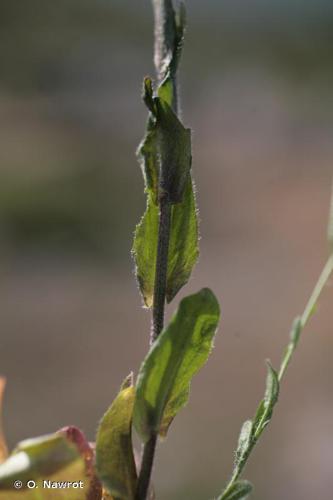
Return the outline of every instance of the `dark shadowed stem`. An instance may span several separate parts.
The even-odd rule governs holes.
[[[159,219],[159,226],[157,248],[156,269],[155,274],[154,293],[152,319],[151,344],[155,341],[163,329],[164,323],[164,314],[166,295],[166,285],[169,241],[170,236],[171,206],[167,195],[160,197],[159,206],[160,210]],[[157,436],[155,433],[144,446],[143,450],[142,463],[137,485],[136,500],[146,500],[149,486],[157,440]]]
[[[162,331],[164,326],[164,314],[166,298],[168,255],[171,225],[171,205],[168,194],[161,189],[164,180],[160,178],[159,201],[159,223],[157,247],[157,253],[155,265],[155,275],[151,331],[150,344],[152,345]],[[174,39],[174,25],[172,0],[152,0],[155,20],[155,52],[154,59],[156,68],[158,84],[164,78],[163,69],[163,62],[169,51],[173,49]],[[157,434],[154,434],[144,446],[140,473],[138,479],[136,495],[135,500],[146,500],[148,492],[157,441]],[[173,75],[173,93],[172,108],[177,114],[178,102],[176,79],[176,75]]]
[[[154,289],[152,320],[151,345],[155,341],[163,329],[164,323],[164,314],[166,295],[166,286],[169,242],[171,222],[171,205],[167,195],[160,196],[159,207],[160,211],[159,218],[159,224],[155,278]],[[155,433],[144,446],[142,459],[142,463],[137,485],[136,500],[146,500],[152,471],[155,450],[157,441],[157,436]]]
[[[160,207],[159,225],[157,253],[154,289],[153,307],[152,316],[152,321],[151,344],[155,341],[163,329],[164,323],[164,314],[166,295],[167,271],[169,242],[170,234],[171,210],[171,205],[167,196],[163,196],[160,200],[159,209]]]
[[[157,435],[153,435],[147,443],[145,444],[143,453],[141,470],[138,482],[135,500],[146,500],[147,496],[150,480],[153,463],[156,445],[157,439]]]

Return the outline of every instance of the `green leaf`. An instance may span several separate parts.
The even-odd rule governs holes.
[[[279,389],[279,384],[278,375],[269,362],[267,362],[268,371],[266,381],[266,388],[264,397],[258,406],[254,419],[245,421],[240,432],[237,449],[235,455],[235,459],[233,475],[234,478],[239,477],[258,438],[271,419],[274,407],[278,399]],[[220,500],[242,499],[250,492],[251,488],[250,483],[242,481],[237,481],[232,487],[228,487],[219,499]],[[245,485],[244,491],[242,494],[242,485]]]
[[[158,190],[167,195],[170,203],[179,203],[183,200],[183,195],[187,179],[189,175],[191,166],[191,130],[185,128],[178,118],[176,114],[172,109],[170,103],[171,95],[168,90],[167,96],[164,92],[164,98],[158,97],[153,97],[152,83],[150,78],[144,78],[144,85],[143,98],[150,112],[147,125],[146,134],[138,150],[138,154],[145,181],[146,189],[153,193],[154,202],[158,203]]]
[[[139,147],[139,157],[143,173],[146,189],[147,192],[152,194],[155,205],[158,205],[158,187],[159,175],[157,143],[156,134],[157,136],[156,128],[153,120],[150,116],[148,119],[146,134],[143,141]]]
[[[32,478],[39,477],[44,474],[46,476],[53,473],[72,462],[78,458],[78,452],[73,445],[69,444],[63,435],[53,434],[36,438],[28,439],[20,443],[9,458],[0,467],[0,488],[11,487],[14,479],[18,478],[23,481]]]
[[[187,402],[190,382],[195,373],[204,365],[212,348],[213,339],[219,319],[219,305],[213,293],[208,289],[204,289],[196,294],[187,297],[182,300],[176,313],[173,317],[169,325],[156,340],[142,365],[137,379],[133,421],[136,429],[143,441],[147,441],[153,433],[158,433],[165,435],[173,418]]]
[[[245,480],[240,480],[236,482],[235,482],[232,487],[219,497],[218,500],[245,500],[250,493],[251,493],[252,489],[253,488],[251,483]]]
[[[22,499],[27,500],[54,499],[57,491],[56,499],[73,500],[98,499],[98,484],[93,484],[94,480],[92,473],[93,452],[80,431],[75,431],[76,441],[73,440],[73,427],[53,434],[23,441],[17,447],[5,462],[0,465],[0,500]],[[43,488],[43,484],[43,480],[54,481],[62,483],[66,481],[82,482],[80,487],[54,489]],[[26,483],[30,480],[36,481],[36,489],[28,489]],[[15,490],[14,481],[22,481],[22,489]],[[43,489],[43,494],[38,492]],[[79,432],[79,440],[76,438]]]
[[[137,153],[143,176],[147,193],[152,195],[153,200],[156,205],[158,204],[158,193],[159,171],[158,149],[157,140],[156,115],[157,111],[153,96],[152,80],[147,76],[144,80],[143,89],[143,99],[150,112],[147,123],[145,136],[139,146]]]
[[[236,470],[240,470],[245,462],[251,449],[253,442],[253,422],[250,420],[248,420],[243,423],[239,437],[238,444],[235,456],[235,460],[234,469]]]
[[[191,164],[191,130],[185,128],[167,102],[160,98],[155,98],[157,111],[156,118],[157,144],[157,148],[160,160],[160,173],[161,177],[160,184],[160,188],[162,192],[167,194],[170,204],[179,203],[182,201],[186,183],[190,172]]]
[[[171,204],[171,226],[168,256],[167,289],[167,302],[171,301],[181,287],[187,283],[199,255],[198,242],[198,225],[194,192],[190,171],[191,165],[191,146],[190,129],[185,129],[167,102],[158,97],[154,98],[151,80],[147,77],[144,81],[144,100],[150,111],[145,138],[139,146],[138,154],[144,178],[147,195],[147,205],[145,213],[136,229],[132,251],[136,262],[136,275],[144,303],[148,307],[152,307],[155,277],[155,269],[158,235],[159,217],[158,202],[160,193],[166,194]]]
[[[153,93],[153,84],[151,78],[148,76],[144,78],[143,85],[143,89],[142,96],[143,100],[147,107],[154,116],[156,115],[156,107],[154,102]]]
[[[159,210],[152,198],[152,194],[148,192],[146,210],[140,222],[136,227],[133,245],[132,253],[134,257],[136,265],[136,276],[145,307],[151,307],[153,303],[154,286],[155,276],[155,267],[157,251],[159,216]]]
[[[170,236],[168,258],[167,283],[166,292],[167,301],[169,304],[179,291],[188,281],[191,275],[192,270],[197,261],[199,255],[198,240],[198,225],[196,209],[196,205],[192,181],[189,175],[185,189],[183,202],[172,206],[171,221],[172,226]]]
[[[132,373],[124,382],[119,393],[102,419],[98,429],[96,443],[96,467],[98,475],[103,484],[110,494],[118,499],[124,499],[129,500],[134,499],[137,477],[134,459],[131,434],[132,417],[135,393],[132,380]]]
[[[185,6],[181,4],[179,11],[175,12],[170,0],[154,2],[155,15],[159,20],[156,24],[161,27],[156,36],[155,59],[160,84],[154,94],[152,82],[149,77],[144,78],[143,99],[150,111],[145,136],[138,149],[138,156],[144,178],[147,197],[146,211],[136,229],[132,252],[136,263],[136,276],[145,306],[152,307],[155,276],[156,253],[158,238],[159,213],[157,207],[162,196],[172,205],[171,224],[167,280],[167,302],[171,301],[181,287],[187,283],[198,257],[198,225],[194,192],[191,176],[191,131],[183,126],[177,115],[175,96],[175,76],[181,53],[185,27]]]
[[[165,102],[171,107],[173,102],[174,96],[174,91],[173,84],[174,86],[172,79],[168,76],[161,84],[158,89],[158,96],[161,100]]]
[[[271,419],[274,407],[278,399],[279,391],[279,384],[278,375],[269,362],[267,362],[267,366],[268,370],[266,381],[266,389],[264,398],[259,405],[254,420],[254,435],[257,439]]]
[[[198,228],[195,199],[191,178],[189,177],[186,184],[183,202],[171,206],[171,227],[168,256],[167,285],[167,301],[171,302],[177,293],[188,281],[199,254],[198,243]],[[153,300],[158,231],[159,215],[158,207],[153,202],[152,195],[148,193],[147,202],[147,207],[144,215],[136,229],[133,247],[133,253],[136,263],[136,274],[142,296],[146,307],[152,307]]]

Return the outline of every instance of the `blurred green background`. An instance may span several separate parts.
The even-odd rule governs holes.
[[[143,310],[135,282],[130,252],[133,230],[144,209],[143,180],[134,154],[145,127],[146,111],[140,99],[142,77],[152,73],[153,19],[149,0],[0,1],[0,265],[1,333],[0,370],[8,379],[4,416],[6,434],[11,446],[23,438],[52,431],[66,424],[78,424],[93,441],[97,423],[129,370],[137,371],[148,345],[149,313]],[[194,169],[201,222],[201,257],[190,284],[179,296],[209,285],[221,300],[222,323],[209,364],[193,382],[190,404],[177,418],[165,443],[160,447],[153,477],[159,500],[204,500],[216,496],[230,473],[240,424],[252,415],[264,389],[265,357],[278,364],[293,317],[301,311],[327,254],[326,229],[333,160],[333,4],[328,0],[205,0],[188,0],[188,29],[180,76],[183,119],[193,129]],[[333,486],[332,314],[333,289],[327,289],[317,314],[305,333],[283,387],[275,418],[252,457],[245,476],[255,483],[254,500],[330,498]]]

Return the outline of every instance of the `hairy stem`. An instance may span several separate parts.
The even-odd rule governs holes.
[[[152,345],[163,329],[164,325],[164,315],[166,296],[168,254],[171,225],[171,205],[168,194],[163,192],[161,185],[162,180],[160,175],[159,204],[159,225],[157,247],[157,254],[155,266],[155,275],[151,333],[150,342]],[[174,30],[174,12],[172,4],[172,0],[153,0],[153,4],[155,23],[155,38],[154,59],[156,70],[158,83],[160,83],[164,77],[164,66],[168,54],[173,48],[174,39],[175,35]],[[157,434],[154,434],[144,446],[143,451],[141,468],[139,474],[136,495],[136,500],[146,500],[152,471],[157,440]],[[177,114],[178,102],[176,79],[176,74],[173,77],[173,97],[172,107]]]
[[[155,341],[163,329],[164,323],[164,314],[166,294],[166,280],[167,274],[168,252],[170,234],[171,212],[171,205],[167,196],[161,196],[159,202],[159,207],[160,211],[159,218],[159,227],[157,247],[157,253],[153,305],[152,318],[151,345]],[[136,495],[135,500],[146,500],[152,471],[157,439],[157,434],[154,434],[144,445],[140,472],[138,480]]]
[[[160,211],[159,218],[159,227],[157,247],[157,253],[154,289],[153,307],[152,316],[152,323],[151,344],[155,341],[163,329],[164,323],[164,314],[166,294],[167,267],[168,261],[168,253],[170,234],[171,212],[171,205],[167,196],[165,196],[160,198],[159,207]]]
[[[152,318],[151,345],[157,338],[163,329],[164,323],[164,314],[166,295],[166,282],[167,274],[168,252],[170,235],[171,217],[171,205],[167,195],[165,196],[160,196],[159,203],[159,226],[157,246],[157,256],[156,261],[154,291]],[[145,500],[147,496],[153,464],[157,440],[157,434],[155,434],[144,444],[141,468],[138,480],[136,495],[136,500]]]
[[[160,174],[159,201],[159,226],[157,248],[157,254],[155,266],[155,276],[152,319],[151,344],[153,343],[162,331],[164,324],[164,312],[166,292],[168,253],[171,224],[171,205],[169,201],[168,196],[161,188],[163,180]],[[168,61],[169,54],[173,51],[173,46],[175,42],[175,32],[174,13],[172,0],[152,0],[153,5],[155,24],[154,60],[156,71],[158,84],[160,84],[165,75],[165,62]],[[176,79],[176,75],[173,74],[172,82],[173,86],[173,91],[172,108],[177,114],[178,101]]]

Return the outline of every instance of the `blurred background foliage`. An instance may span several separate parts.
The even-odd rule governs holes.
[[[1,159],[1,216],[5,239],[11,250],[28,246],[51,252],[81,250],[85,252],[121,257],[122,249],[109,234],[120,231],[121,239],[130,233],[132,227],[126,217],[120,221],[116,208],[131,182],[131,171],[126,167],[130,160],[139,131],[129,120],[130,113],[143,114],[138,97],[141,78],[132,77],[151,71],[152,16],[149,2],[112,1],[62,0],[55,3],[32,0],[24,4],[6,1],[1,2],[0,37],[2,122]],[[220,78],[237,69],[264,68],[265,72],[272,72],[282,85],[298,86],[323,85],[327,87],[332,83],[333,21],[333,6],[329,1],[257,2],[228,1],[190,2],[189,11],[190,27],[183,70],[184,92],[191,106],[205,89],[210,78]],[[131,199],[138,204],[138,192],[131,190]]]
[[[146,112],[140,98],[142,76],[153,73],[152,56],[153,31],[151,6],[149,0],[59,0],[55,2],[44,0],[2,0],[0,6],[0,191],[1,320],[2,340],[0,369],[10,380],[6,399],[5,422],[10,443],[75,422],[93,439],[96,423],[115,394],[122,379],[132,368],[136,371],[147,346],[149,319],[142,309],[132,274],[131,246],[133,229],[144,209],[143,183],[134,152],[143,134]],[[194,167],[202,224],[201,260],[186,294],[208,284],[221,299],[224,319],[210,367],[194,382],[190,406],[181,414],[159,456],[156,468],[156,486],[162,499],[209,498],[216,494],[231,469],[232,453],[241,421],[252,413],[263,389],[265,373],[264,357],[278,358],[293,316],[301,309],[325,256],[325,232],[333,159],[333,4],[328,0],[205,0],[188,0],[188,29],[180,77],[184,121],[194,129]],[[333,459],[331,380],[332,348],[330,305],[332,294],[330,290],[310,335],[305,337],[282,395],[275,422],[251,463],[247,476],[256,483],[256,500],[328,498],[332,487],[331,469],[324,465]]]

